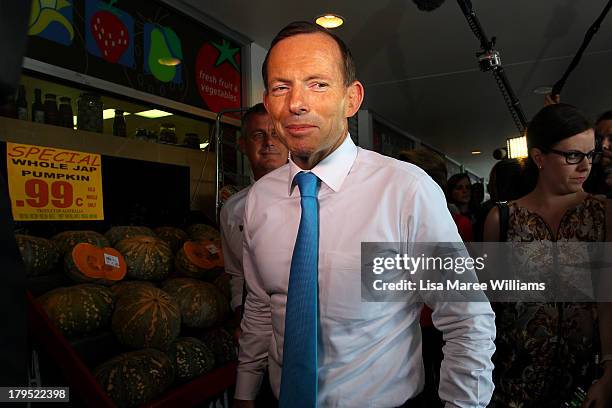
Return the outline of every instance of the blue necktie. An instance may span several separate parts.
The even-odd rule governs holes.
[[[318,261],[319,227],[317,193],[319,182],[317,176],[309,172],[300,172],[295,177],[301,196],[301,218],[291,263],[286,309],[282,372],[279,403],[281,408],[315,408],[317,404],[317,335],[318,301]]]

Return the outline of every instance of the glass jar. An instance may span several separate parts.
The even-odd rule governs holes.
[[[124,111],[116,109],[113,124],[113,136],[127,137],[127,130],[126,123],[124,115]]]
[[[177,144],[176,128],[173,123],[164,123],[160,125],[159,136],[159,142],[169,144]]]
[[[84,93],[80,95],[77,106],[78,110],[77,117],[77,125],[78,129],[94,132],[103,133],[103,104],[101,100],[100,95],[92,93]]]
[[[45,124],[55,125],[55,126],[59,125],[59,115],[57,103],[57,99],[55,94],[45,94],[44,110],[45,114]]]
[[[135,133],[133,138],[137,140],[148,141],[148,133],[146,129],[142,128],[137,128]]]
[[[59,126],[73,129],[74,125],[74,121],[72,108],[71,103],[71,99],[68,97],[60,97],[59,116]]]

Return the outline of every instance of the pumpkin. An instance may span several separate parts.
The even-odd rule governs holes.
[[[79,243],[70,251],[65,256],[64,265],[64,269],[69,278],[78,283],[96,283],[110,286],[124,278],[126,274],[127,269],[125,261],[122,256],[116,249],[108,247],[104,248],[100,248],[87,243]]]
[[[212,370],[215,365],[215,359],[214,354],[201,340],[191,337],[179,338],[171,344],[167,353],[173,365],[176,379],[182,381],[187,381],[199,376]]]
[[[120,343],[135,349],[148,348],[153,348],[164,350],[178,337],[181,325],[181,318],[179,306],[173,298],[162,290],[155,287],[148,287],[143,285],[134,289],[118,298],[112,318],[112,329]]]
[[[231,275],[227,273],[222,273],[214,280],[214,284],[224,296],[228,302],[231,302],[232,295],[231,294]]]
[[[152,282],[144,281],[122,281],[110,287],[111,291],[112,291],[116,299],[118,299],[124,295],[128,294],[137,289],[143,287],[155,287]]]
[[[205,224],[193,224],[188,227],[186,231],[190,239],[195,241],[202,240],[219,240],[221,239],[219,231],[213,227]]]
[[[158,238],[147,236],[135,236],[118,242],[115,247],[124,257],[127,264],[127,276],[132,279],[139,280],[161,280],[167,277],[171,270],[172,262],[172,253],[170,247],[165,242]]]
[[[153,349],[145,349],[121,354],[103,363],[94,369],[93,375],[101,387],[118,407],[133,407],[138,406],[158,396],[174,382],[174,369],[170,358],[163,352]]]
[[[163,290],[174,298],[180,307],[181,319],[184,325],[191,328],[207,328],[220,323],[229,311],[229,306],[227,301],[215,286],[209,283],[189,278],[175,278],[167,281],[162,287]]]
[[[157,227],[154,231],[157,236],[164,241],[169,245],[171,249],[173,254],[175,253],[182,247],[183,243],[189,239],[187,233],[179,228],[171,227]]]
[[[58,248],[61,256],[63,256],[70,251],[79,243],[88,243],[100,247],[109,247],[110,245],[108,240],[100,233],[93,231],[66,231],[55,235],[51,238]]]
[[[87,284],[58,288],[49,292],[37,299],[39,303],[48,316],[51,322],[67,337],[91,333],[105,326],[109,323],[113,310],[113,295],[111,291],[101,285]]]
[[[199,241],[187,241],[176,255],[175,262],[175,266],[177,271],[187,276],[205,280],[212,281],[218,277],[223,271],[223,256],[220,241],[201,240]]]
[[[58,260],[59,254],[56,246],[52,241],[42,238],[26,235],[14,234],[25,266],[26,276],[38,276],[47,274],[52,271]]]
[[[146,236],[155,237],[155,234],[150,228],[141,226],[116,226],[109,229],[105,234],[106,239],[109,241],[111,246],[115,246],[118,242],[124,239],[142,235]]]
[[[199,338],[213,351],[215,358],[215,368],[237,360],[237,346],[232,335],[225,330],[220,328],[216,328],[206,332]]]

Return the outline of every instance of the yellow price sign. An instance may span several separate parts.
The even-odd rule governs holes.
[[[14,220],[21,221],[52,220],[58,221],[69,220],[104,220],[103,205],[101,163],[101,155],[54,148],[12,143],[7,143],[7,162],[9,190]]]

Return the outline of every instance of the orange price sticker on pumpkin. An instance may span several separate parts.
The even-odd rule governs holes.
[[[7,165],[9,190],[14,220],[21,221],[53,220],[57,221],[74,220],[104,220],[103,209],[101,155],[54,148],[13,143],[8,142],[7,147]]]

